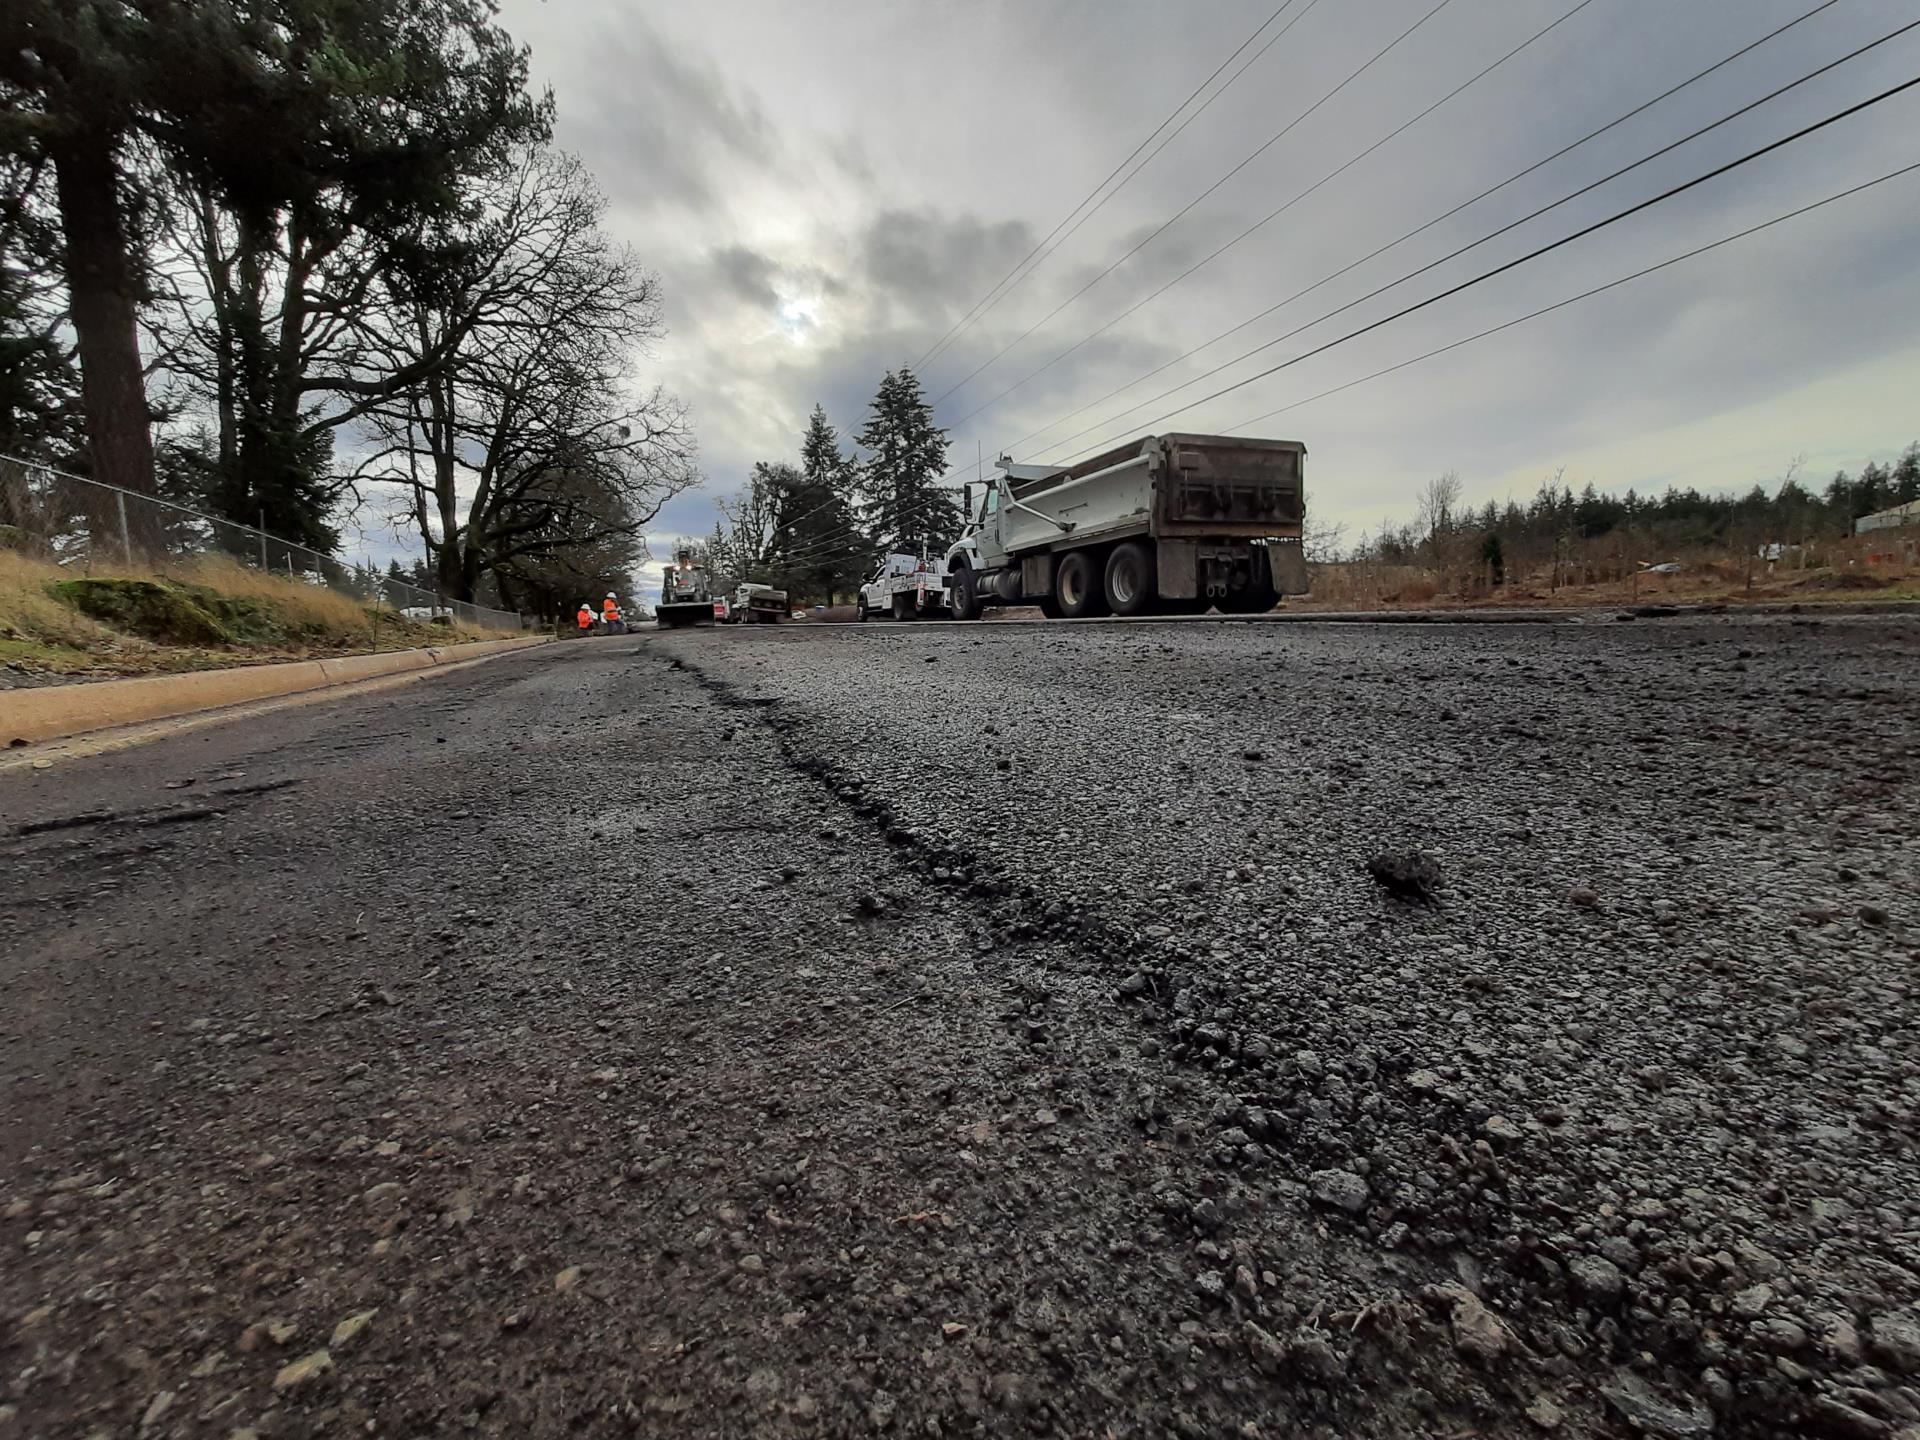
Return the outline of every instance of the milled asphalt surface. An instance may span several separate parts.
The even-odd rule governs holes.
[[[1780,617],[1554,625],[800,626],[608,638],[537,650],[446,676],[0,780],[0,1435],[476,1434],[1920,1435],[1920,1017],[1915,1016],[1920,623]],[[1416,849],[1440,867],[1435,905],[1391,899],[1364,870],[1372,856]]]

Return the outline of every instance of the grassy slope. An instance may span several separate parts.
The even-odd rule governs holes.
[[[165,575],[118,568],[78,578],[51,564],[0,549],[0,663],[67,676],[99,678],[213,668],[270,661],[367,652],[376,646],[383,650],[495,636],[466,628],[423,624],[383,610],[377,614],[345,595],[297,580],[267,575],[215,557],[169,566]]]

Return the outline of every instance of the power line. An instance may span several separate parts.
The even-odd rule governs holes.
[[[1457,349],[1678,264],[1905,175],[1920,171],[1919,161],[1824,198],[1634,272],[1432,350],[1231,425],[1222,433],[1231,433]]]
[[[1547,156],[1398,237],[1193,348],[1054,419],[1014,441],[1016,447],[1194,356],[1337,278],[1391,250],[1623,124],[1833,6],[1839,0],[1824,0],[1819,4]]]
[[[1920,77],[1913,78],[1792,133],[1681,184],[1482,273],[1427,298],[1197,399],[1180,405],[1141,424],[1149,428],[1161,422],[1330,349],[1439,302],[1685,192],[1899,94],[1920,83]],[[1294,335],[1371,297],[1365,296],[1296,328]],[[1074,453],[1069,460],[1096,448],[1097,444]],[[1057,443],[1067,445],[1076,436]],[[1381,290],[1393,288],[1392,283]]]
[[[1221,433],[1232,433],[1451,352],[1685,262],[1920,170],[1920,162],[1914,162],[1630,273],[1417,355],[1225,427]]]
[[[948,398],[1051,320],[1170,227],[1379,61],[1453,1],[1439,0],[1434,6],[1362,65],[1248,155],[1173,215],[1038,321],[934,400],[936,405]]]
[[[824,562],[828,559],[868,553],[880,547],[880,541],[845,546],[840,540],[822,540],[803,547],[793,554],[779,556],[779,565],[801,565]],[[894,518],[915,517],[932,510],[936,505],[956,503],[948,487],[941,487],[938,493],[925,495],[898,510]],[[764,560],[762,564],[772,564],[772,560]]]
[[[1204,257],[1053,357],[1026,374],[954,423],[961,426],[995,405],[1201,269],[1428,116],[1586,8],[1594,0],[1583,0],[1409,119],[1276,208]]]
[[[1225,427],[1221,433],[1232,433],[1451,352],[1703,255],[1920,170],[1920,162],[1914,162],[1640,269],[1417,355]]]
[[[1456,258],[1669,153],[1792,90],[1920,26],[1917,19],[1803,75],[1652,152],[1509,223],[1305,323],[1132,405],[1044,448],[1057,448],[1124,418],[1130,412],[1173,395],[1305,331]],[[1323,279],[1260,313],[1267,315],[1325,283]]]
[[[1050,241],[1104,189],[1200,94],[1269,26],[1296,0],[1283,0],[1282,4],[1264,21],[1198,86],[1096,186],[999,282],[921,356],[914,368],[918,370],[980,318],[1026,277],[1019,272],[1038,256],[1042,262],[1052,251],[1046,249]],[[1309,0],[1307,6],[1242,67],[1236,74],[1188,118],[1130,174],[1074,225],[1075,229],[1116,194],[1169,143],[1223,93],[1288,30],[1319,1]],[[1072,234],[1071,230],[1061,240],[1062,245]]]
[[[805,550],[768,557],[760,563],[778,568],[801,568],[830,563],[840,559],[872,554],[887,549],[886,542],[879,540],[858,542],[825,542]],[[898,512],[901,518],[926,514],[933,509],[930,503],[923,502]]]

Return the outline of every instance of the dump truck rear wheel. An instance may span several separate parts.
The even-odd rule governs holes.
[[[1053,619],[1063,618],[1057,598],[1051,594],[1038,598],[1038,606],[1044,618]]]
[[[1133,540],[1118,545],[1110,555],[1105,568],[1104,589],[1106,603],[1116,615],[1129,616],[1147,613],[1153,609],[1156,595],[1152,557],[1146,546]]]
[[[1056,570],[1054,593],[1063,618],[1086,618],[1102,613],[1105,598],[1097,567],[1091,554],[1083,549],[1067,552],[1060,559]]]

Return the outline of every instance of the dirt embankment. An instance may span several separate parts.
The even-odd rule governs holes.
[[[0,689],[208,669],[283,660],[312,659],[498,637],[465,625],[421,622],[306,581],[267,574],[206,556],[162,574],[100,574],[73,576],[52,565],[0,550]]]

